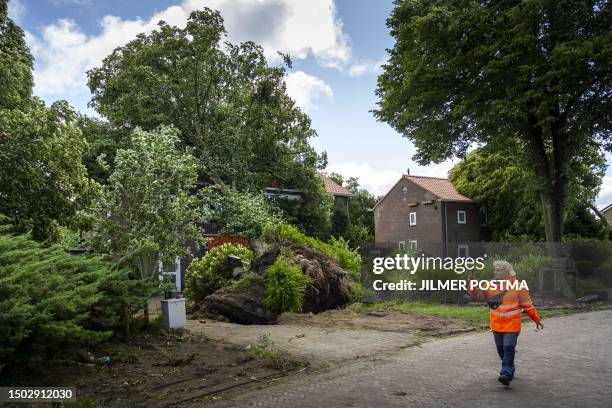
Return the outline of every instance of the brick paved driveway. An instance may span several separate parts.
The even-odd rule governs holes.
[[[220,402],[218,406],[235,407],[281,407],[286,408],[309,407],[325,408],[332,407],[501,407],[612,407],[612,309],[550,319],[544,322],[546,329],[536,334],[532,323],[524,324],[517,351],[517,376],[510,387],[506,388],[497,382],[498,359],[490,333],[471,334],[434,341],[406,349],[383,361],[370,361],[362,360],[318,374],[294,378],[274,386],[249,392]]]

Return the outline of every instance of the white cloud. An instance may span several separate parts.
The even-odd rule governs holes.
[[[302,71],[290,72],[286,78],[287,92],[295,101],[298,106],[302,108],[303,111],[308,112],[317,108],[313,101],[323,95],[332,97],[333,93],[331,87],[318,77],[309,75]]]
[[[184,26],[191,11],[205,7],[220,10],[225,20],[230,42],[253,40],[263,46],[267,57],[272,62],[278,62],[277,50],[287,53],[295,59],[303,59],[311,55],[323,66],[340,68],[351,60],[351,52],[347,38],[337,17],[333,0],[294,1],[290,0],[185,0],[182,4],[169,7],[146,19],[127,20],[109,15],[100,19],[100,32],[95,35],[86,35],[73,20],[61,19],[35,33],[26,33],[26,38],[35,58],[35,93],[47,100],[89,94],[86,84],[86,71],[101,64],[102,59],[116,48],[135,38],[138,33],[153,31],[161,18],[171,25]],[[311,81],[311,95],[331,93],[329,86]],[[308,99],[301,99],[298,103],[305,106],[309,105]],[[304,96],[303,92],[295,94],[300,98]]]
[[[346,163],[329,164],[326,169],[326,172],[335,172],[340,174],[346,178],[351,177],[357,177],[361,186],[365,188],[371,193],[376,196],[381,196],[387,193],[392,186],[399,180],[402,174],[406,174],[407,169],[400,171],[378,169],[367,163],[348,162]],[[456,161],[452,161],[448,161],[435,165],[431,165],[426,167],[420,166],[410,166],[410,174],[420,176],[441,177],[445,178]]]
[[[26,10],[25,3],[24,5],[23,0],[10,0],[8,4],[8,14],[11,19],[19,24],[21,17],[25,14]]]
[[[365,74],[380,74],[382,65],[386,62],[384,58],[378,61],[370,61],[355,63],[351,65],[348,71],[349,76],[353,77],[358,76]]]
[[[612,176],[607,175],[603,177],[600,193],[597,198],[596,202],[599,209],[604,208],[608,205],[612,203]]]

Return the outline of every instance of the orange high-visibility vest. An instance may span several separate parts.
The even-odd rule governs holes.
[[[490,330],[498,332],[512,332],[517,333],[521,331],[521,327],[522,313],[527,314],[534,322],[539,323],[541,319],[532,303],[531,299],[526,289],[517,290],[511,289],[506,291],[502,302],[498,308],[494,309],[490,309]],[[472,297],[480,299],[488,299],[504,291],[502,290],[488,290],[474,289],[467,292]],[[512,281],[517,278],[509,276],[508,280]]]

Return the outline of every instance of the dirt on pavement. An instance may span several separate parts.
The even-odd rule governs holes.
[[[97,406],[125,406],[153,407],[178,406],[183,407],[202,406],[202,400],[213,399],[219,393],[256,382],[284,376],[296,370],[298,366],[289,360],[259,358],[241,347],[208,339],[196,334],[187,333],[181,337],[149,335],[139,336],[128,342],[109,343],[89,355],[84,355],[81,363],[57,361],[27,374],[16,371],[2,373],[0,384],[14,386],[76,386],[78,399],[88,399],[96,402]],[[111,357],[111,365],[105,366],[101,360],[105,356]]]

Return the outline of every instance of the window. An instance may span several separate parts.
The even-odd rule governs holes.
[[[417,241],[415,240],[409,240],[408,242],[408,246],[411,252],[415,253],[417,250]]]
[[[178,291],[182,291],[181,272],[181,257],[174,257],[174,259],[170,258],[168,262],[165,263],[160,260],[159,263],[159,280],[162,284],[166,275],[175,285]]]
[[[410,212],[409,215],[409,225],[412,226],[416,226],[417,222],[416,217],[416,212]]]
[[[405,251],[406,249],[406,241],[399,241],[398,243],[398,247],[399,251]]]
[[[457,213],[457,218],[458,224],[466,224],[466,211],[462,210],[458,210]]]
[[[461,244],[463,245],[458,245],[457,251],[458,257],[459,258],[465,258],[469,257],[469,246],[467,245]]]

